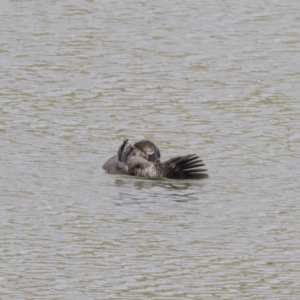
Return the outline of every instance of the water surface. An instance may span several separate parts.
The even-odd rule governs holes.
[[[0,191],[1,201],[0,296],[4,299],[298,299],[300,292],[300,226],[299,220],[300,136],[299,131],[300,9],[298,1],[216,1],[198,3],[173,1],[132,2],[116,1],[28,2],[4,1],[0,14],[1,87],[0,128]],[[125,137],[134,142],[144,138],[153,140],[160,149],[164,160],[176,155],[198,153],[209,168],[210,179],[199,181],[149,180],[105,174],[101,167],[105,160],[114,155]]]

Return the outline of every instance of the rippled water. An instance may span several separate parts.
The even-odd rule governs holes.
[[[1,201],[0,296],[4,299],[298,299],[300,292],[300,224],[299,220],[300,136],[300,84],[300,2],[296,0],[278,1],[217,1],[153,1],[149,2],[105,1],[31,2],[3,1],[0,14],[1,89],[0,124],[0,193]],[[134,142],[144,138],[153,140],[160,148],[163,159],[182,154],[197,153],[205,160],[211,178],[200,181],[149,180],[105,174],[101,167],[105,160],[115,154],[124,137]]]

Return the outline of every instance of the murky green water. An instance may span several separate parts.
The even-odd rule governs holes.
[[[300,100],[300,37],[300,1],[273,1],[204,1],[197,3],[192,1],[112,2],[105,1],[39,2],[3,1],[0,16],[0,55],[1,59],[0,90],[0,195],[2,208],[0,212],[0,299],[283,299],[298,299],[300,292],[300,186]],[[101,167],[105,160],[115,154],[124,137],[134,142],[144,138],[153,140],[161,150],[163,160],[179,154],[198,153],[206,162],[210,175],[209,179],[197,182],[139,179],[105,174]]]

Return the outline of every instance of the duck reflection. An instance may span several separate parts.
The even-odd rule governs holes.
[[[122,188],[119,193],[120,197],[120,203],[117,205],[122,205],[132,203],[137,203],[156,202],[157,200],[162,201],[162,197],[166,202],[166,199],[177,202],[184,202],[195,201],[199,199],[199,195],[203,186],[202,183],[195,184],[195,180],[193,183],[185,181],[179,181],[163,179],[144,179],[133,177],[126,176],[115,180],[115,185]],[[143,190],[143,193],[139,192]]]

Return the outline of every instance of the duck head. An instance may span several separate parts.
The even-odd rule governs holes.
[[[147,161],[151,162],[155,164],[160,163],[160,151],[153,142],[152,142],[148,140],[143,140],[136,143],[132,146],[128,143],[128,139],[126,139],[122,144],[119,149],[118,152],[118,161],[117,166],[122,169],[126,169],[126,171],[128,167],[127,165],[127,161],[129,157],[134,156],[143,158]]]
[[[152,142],[148,140],[143,140],[134,144],[134,146],[132,147],[130,155],[134,156],[138,156],[142,157],[148,161],[155,163],[159,163],[160,161],[160,151],[153,142]]]

